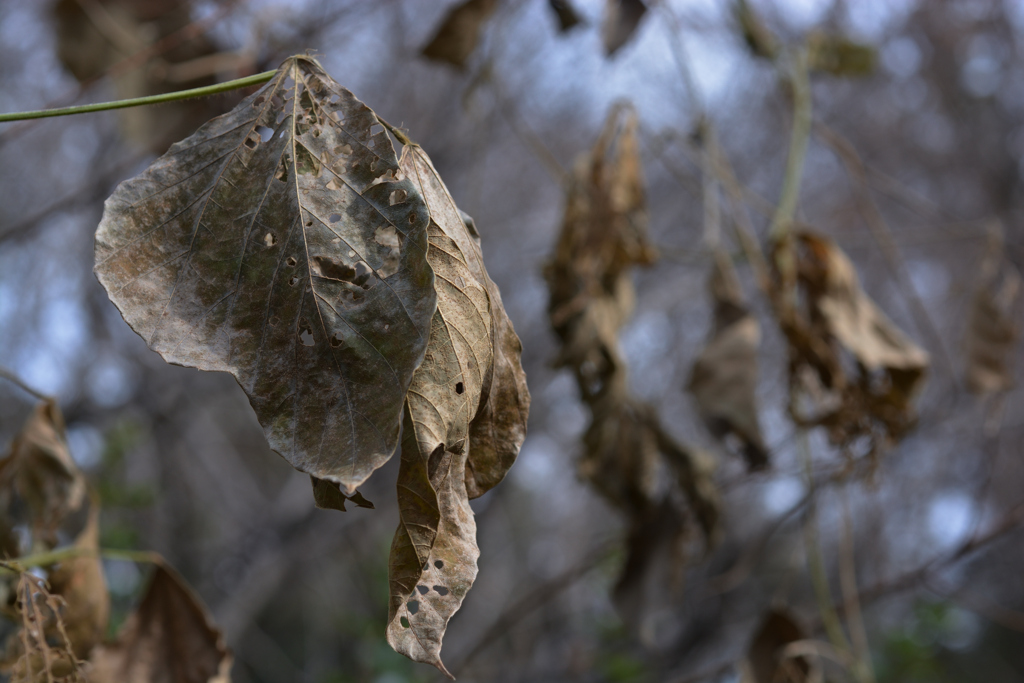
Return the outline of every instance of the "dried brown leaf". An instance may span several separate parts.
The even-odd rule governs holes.
[[[871,456],[903,437],[916,420],[912,403],[921,388],[929,362],[928,354],[896,327],[864,292],[852,263],[833,242],[817,234],[801,233],[775,247],[791,251],[796,263],[797,283],[801,290],[799,307],[783,283],[773,293],[777,317],[790,345],[790,413],[796,421],[806,426],[825,425],[832,442],[845,448],[862,436],[869,436]],[[848,373],[843,357],[851,357],[856,367]]]
[[[423,150],[415,145],[405,147],[401,167],[420,189],[430,212],[428,261],[436,274],[437,304],[425,359],[414,375],[407,399],[398,488],[400,524],[393,541],[390,562],[391,595],[387,639],[394,649],[414,660],[431,664],[450,677],[440,658],[441,643],[448,620],[460,606],[477,573],[476,529],[466,487],[466,460],[473,446],[469,427],[478,409],[486,377],[491,371],[493,360],[492,317],[480,250],[467,225]]]
[[[806,681],[810,668],[806,659],[802,657],[786,660],[782,657],[785,646],[791,643],[805,638],[804,631],[792,615],[783,610],[773,609],[766,615],[754,637],[748,650],[746,662],[751,679],[750,683],[778,683],[783,680],[792,683],[802,683]]]
[[[102,561],[99,555],[99,503],[94,498],[91,502],[88,520],[85,527],[76,539],[74,547],[82,551],[84,555],[66,560],[50,573],[49,579],[52,592],[64,600],[65,606],[61,613],[64,629],[74,655],[80,659],[86,659],[94,646],[100,643],[106,631],[110,608],[110,600],[104,576]]]
[[[633,37],[647,9],[646,4],[641,0],[606,0],[601,35],[606,55],[610,57],[615,53]]]
[[[317,508],[338,510],[346,512],[345,501],[350,500],[358,507],[374,509],[373,503],[367,500],[357,491],[348,497],[343,493],[339,484],[327,480],[311,477],[315,504]]]
[[[121,630],[115,643],[96,648],[91,659],[89,683],[228,683],[232,657],[220,632],[214,625],[207,609],[179,575],[168,567],[158,563],[143,600]]]
[[[12,506],[18,498],[27,506],[33,541],[51,549],[56,543],[56,530],[67,515],[81,507],[86,491],[84,477],[73,461],[67,447],[63,417],[56,403],[47,401],[38,404],[13,442],[9,455],[0,462],[0,527],[5,527],[15,519]],[[28,548],[4,547],[3,551],[16,555],[32,550]],[[5,546],[15,544],[9,539]]]
[[[977,394],[996,393],[1010,390],[1015,386],[1014,367],[1014,350],[1020,336],[1019,305],[1022,282],[1020,275],[1012,265],[1002,260],[1001,247],[983,263],[981,281],[974,297],[967,328],[966,351],[966,383],[969,390]]]
[[[581,24],[584,23],[582,19],[570,0],[549,0],[549,5],[552,11],[556,16],[559,26],[559,32],[564,33]]]
[[[745,304],[734,267],[728,254],[717,249],[709,283],[709,287],[714,303],[714,324],[708,340],[692,367],[687,387],[695,398],[702,418],[714,436],[721,439],[732,433],[743,442],[743,454],[751,470],[768,466],[768,455],[759,426],[756,396],[758,373],[757,353],[761,337],[760,326]]]
[[[342,485],[349,494],[391,456],[397,446],[405,393],[426,348],[430,320],[436,307],[432,273],[425,259],[428,214],[416,187],[401,175],[390,138],[374,113],[305,56],[289,58],[269,83],[229,113],[208,122],[137,177],[121,184],[107,202],[96,240],[96,274],[128,323],[170,363],[231,373],[246,392],[272,447],[298,469]]]
[[[427,58],[452,64],[459,67],[463,67],[479,42],[486,22],[498,7],[498,0],[467,0],[449,11],[431,40],[422,50],[422,54]]]

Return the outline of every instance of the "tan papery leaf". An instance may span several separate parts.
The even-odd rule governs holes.
[[[96,274],[129,325],[170,363],[231,373],[246,392],[273,448],[299,470],[341,485],[349,496],[397,448],[405,394],[424,353],[435,305],[433,276],[426,259],[428,215],[417,188],[401,175],[390,138],[376,115],[306,56],[287,59],[271,81],[224,116],[213,119],[134,178],[121,184],[108,201],[96,237]]]
[[[633,37],[647,9],[646,4],[641,0],[606,0],[601,32],[602,40],[606,55],[610,57],[614,54]]]
[[[728,254],[716,249],[709,286],[714,303],[714,321],[708,340],[695,361],[690,373],[687,388],[695,397],[701,416],[711,433],[721,440],[732,433],[742,441],[742,451],[751,471],[768,466],[768,454],[759,426],[756,394],[758,371],[757,355],[761,337],[760,326],[745,303],[735,269]]]
[[[744,677],[744,683],[776,683],[783,681],[794,683],[802,683],[806,680],[811,667],[805,658],[784,659],[782,655],[786,645],[805,638],[804,630],[797,622],[794,617],[785,610],[773,609],[766,615],[754,636],[747,653],[745,664],[747,676]]]
[[[391,595],[387,639],[395,650],[415,660],[431,664],[450,677],[440,658],[441,643],[448,620],[458,608],[477,575],[476,529],[466,487],[466,460],[473,447],[469,425],[478,412],[486,377],[493,372],[492,314],[479,245],[423,150],[410,144],[403,152],[401,167],[423,194],[430,214],[428,260],[435,273],[437,304],[425,359],[415,373],[408,395],[398,486],[400,521],[392,546],[390,564]]]
[[[89,683],[229,683],[232,656],[206,608],[177,572],[162,564],[157,564],[145,596],[122,628],[115,643],[96,648],[90,659]]]

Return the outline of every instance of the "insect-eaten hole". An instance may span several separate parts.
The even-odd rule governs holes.
[[[334,223],[338,222],[341,218],[340,214],[337,213],[333,213],[329,215],[328,220],[330,223]]]
[[[275,173],[275,180],[283,182],[287,182],[289,177],[288,172],[288,162],[283,158]]]
[[[253,105],[254,106],[258,106],[262,104],[265,100],[265,96],[261,95],[254,100]]]
[[[425,595],[431,589],[427,586],[423,585],[419,585],[418,584],[417,589],[421,595]]]
[[[296,276],[291,277],[288,282],[289,285],[294,287],[300,280],[300,278]]]
[[[306,327],[301,330],[299,337],[301,343],[305,346],[311,347],[315,344],[311,329],[312,328]]]
[[[439,595],[443,596],[448,595],[449,591],[445,586],[436,585],[432,587]]]
[[[374,136],[384,131],[384,127],[380,124],[373,124],[370,129],[370,136]]]
[[[456,393],[461,395],[464,391],[464,386],[463,382],[457,382],[455,386],[455,391]]]
[[[340,332],[336,332],[329,338],[329,343],[332,348],[337,348],[341,347],[344,343]]]
[[[272,138],[274,134],[274,130],[266,126],[258,125],[255,128],[255,132],[259,135],[262,142],[266,143]]]
[[[258,139],[250,136],[245,139],[243,144],[250,149],[255,149],[258,144]]]
[[[419,607],[419,602],[416,600],[411,600],[407,603],[407,607],[410,613],[414,615],[414,614],[418,613]]]
[[[389,204],[393,206],[393,205],[401,203],[405,201],[408,195],[407,191],[403,189],[393,191],[390,195],[389,200]]]
[[[313,223],[313,221],[311,220],[307,220],[304,225],[306,226],[304,227],[312,227]]]
[[[442,569],[444,566],[444,562],[441,560],[437,560],[434,562],[434,566],[439,569]]]
[[[297,259],[293,256],[289,256],[286,260],[286,265],[290,267],[293,267],[297,265]]]
[[[267,232],[264,238],[264,242],[267,247],[273,247],[276,243],[276,236],[271,232]]]
[[[410,213],[409,218],[409,222],[410,224],[414,224],[417,222],[418,218],[416,213],[414,212],[415,213]]]
[[[339,155],[350,155],[352,152],[352,147],[348,143],[335,146],[332,150],[334,154]]]
[[[410,623],[408,619],[404,616],[403,615],[400,619],[401,626],[404,628],[410,628]]]

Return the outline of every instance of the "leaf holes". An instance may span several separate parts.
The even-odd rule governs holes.
[[[333,153],[337,155],[350,155],[352,152],[352,147],[348,144],[342,144],[333,148]]]
[[[374,136],[384,131],[384,127],[380,124],[373,124],[370,128],[370,136]]]
[[[436,585],[432,587],[439,595],[443,596],[448,595],[449,591],[445,586]]]
[[[410,628],[410,623],[408,619],[404,616],[403,615],[400,619],[401,626],[404,628]]]
[[[332,94],[328,100],[329,103],[334,104],[338,103],[340,101],[340,97],[336,94]]]
[[[244,144],[247,148],[251,149],[255,149],[258,143],[256,139],[250,136],[245,139]]]
[[[332,348],[338,348],[342,346],[344,342],[341,336],[341,332],[336,332],[329,338],[329,343]]]
[[[265,100],[265,96],[261,95],[254,100],[253,105],[254,106],[258,106],[262,104]]]
[[[383,328],[385,332],[388,332],[390,328],[390,325],[386,323]]]
[[[271,232],[267,232],[264,238],[264,244],[268,247],[273,247],[276,243],[276,236]]]
[[[441,560],[437,560],[434,562],[434,566],[439,569],[442,569],[444,566],[444,562]]]
[[[274,133],[273,129],[258,124],[255,128],[255,132],[259,135],[262,142],[265,143],[269,141],[273,137]]]
[[[402,189],[391,192],[389,199],[389,204],[392,206],[401,203],[405,202],[408,194],[406,190]]]
[[[415,588],[420,592],[421,595],[425,595],[431,589],[427,586],[423,585],[419,585]]]
[[[419,609],[419,602],[416,600],[411,600],[407,603],[407,607],[409,610],[410,614],[414,614],[418,613]]]
[[[293,256],[289,256],[286,260],[286,265],[290,267],[293,267],[297,265],[297,259]]]
[[[313,225],[313,221],[310,219],[305,222],[305,227],[310,227]]]
[[[461,395],[464,391],[464,386],[463,382],[457,382],[455,386],[455,389],[456,393]]]
[[[331,213],[328,219],[329,223],[335,223],[339,221],[341,217],[340,214],[335,213]]]
[[[296,276],[291,277],[288,282],[289,285],[294,287],[300,280],[300,278]]]
[[[304,346],[311,347],[315,344],[311,329],[312,328],[306,327],[300,333],[299,337],[300,341]]]
[[[414,224],[417,222],[418,218],[416,213],[410,213],[409,218],[409,222],[410,224]]]

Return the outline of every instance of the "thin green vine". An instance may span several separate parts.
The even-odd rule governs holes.
[[[265,83],[271,79],[278,71],[274,70],[213,85],[157,95],[100,103],[34,111],[0,114],[0,123],[6,122],[73,115],[170,102],[211,95]]]

